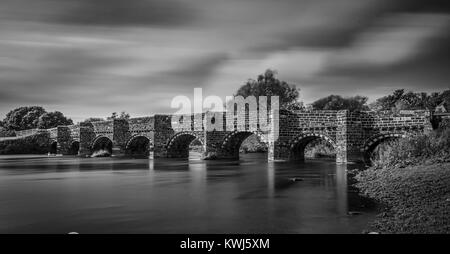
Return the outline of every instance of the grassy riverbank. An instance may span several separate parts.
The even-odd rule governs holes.
[[[357,186],[362,194],[374,199],[384,205],[384,209],[370,226],[369,230],[384,233],[450,233],[450,128],[424,135],[398,140],[385,149],[375,162],[375,166],[356,174]]]
[[[369,230],[384,233],[450,233],[450,162],[436,164],[426,165],[426,164],[397,168],[369,169],[362,172],[355,177],[358,181],[357,186],[361,191],[361,193],[378,201],[386,206],[370,226]]]

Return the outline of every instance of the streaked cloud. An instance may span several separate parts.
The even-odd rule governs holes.
[[[301,90],[301,98],[307,103],[330,94],[353,95],[357,93],[368,96],[372,99],[400,88],[428,91],[449,89],[448,59],[446,55],[449,45],[449,5],[446,1],[330,0],[258,0],[194,0],[190,1],[174,0],[4,0],[0,4],[0,115],[4,115],[15,106],[40,104],[51,110],[59,110],[78,121],[90,116],[106,116],[112,112],[125,110],[135,116],[147,115],[157,112],[172,112],[170,100],[181,93],[191,97],[194,87],[204,87],[204,95],[230,95],[249,78],[254,78],[268,67],[278,70],[280,78],[297,85]]]

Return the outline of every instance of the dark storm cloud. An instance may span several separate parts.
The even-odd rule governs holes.
[[[376,61],[366,55],[365,60],[360,59],[353,61],[349,61],[339,55],[335,58],[331,57],[331,63],[323,70],[322,75],[333,75],[377,78],[383,76],[398,76],[402,74],[411,76],[418,75],[424,75],[430,77],[437,75],[441,76],[442,74],[447,77],[450,60],[447,53],[450,52],[450,17],[446,16],[438,15],[434,17],[430,15],[426,16],[418,14],[412,14],[409,19],[421,20],[425,21],[410,27],[406,27],[402,29],[398,29],[394,32],[389,31],[390,26],[377,33],[382,34],[389,32],[393,38],[389,39],[385,36],[382,41],[386,44],[383,49],[381,47],[377,50],[380,55],[386,54],[392,51],[391,57],[405,48],[412,47],[407,39],[412,39],[415,37],[407,35],[417,32],[419,38],[414,39],[420,41],[404,56],[399,56],[397,60],[389,61],[382,61],[389,57],[381,58]],[[357,54],[364,53],[364,51],[358,50],[352,50],[350,46],[350,50],[343,54],[353,58],[357,58]],[[409,28],[409,33],[399,36],[400,32]],[[366,53],[372,46],[363,44],[361,47],[366,49]],[[389,44],[385,42],[391,40],[393,41]],[[368,38],[370,40],[373,36]]]
[[[393,11],[398,11],[414,13],[449,13],[450,11],[450,2],[446,0],[430,0],[426,1],[416,0],[401,0],[394,6]],[[398,1],[394,1],[392,2],[396,2]]]
[[[277,43],[256,45],[249,49],[259,52],[266,52],[272,50],[282,50],[294,47],[329,48],[341,48],[349,46],[360,34],[364,32],[381,18],[400,13],[427,13],[446,14],[450,13],[450,1],[444,0],[432,0],[428,1],[414,0],[401,0],[393,1],[387,0],[370,1],[372,0],[350,1],[345,0],[341,1],[317,1],[318,11],[310,8],[313,14],[319,16],[322,22],[310,26],[299,23],[298,26],[293,25],[285,29],[281,28],[274,32],[274,36],[281,38]],[[336,7],[334,10],[332,6]],[[338,6],[345,6],[343,8]]]
[[[0,17],[13,20],[21,20],[40,21],[59,24],[58,23],[73,25],[114,26],[158,26],[165,27],[185,25],[190,23],[195,17],[194,9],[190,8],[185,2],[174,0],[156,1],[158,0],[134,0],[130,1],[122,0],[6,0],[0,5],[4,11],[0,11]]]
[[[139,26],[143,25],[164,26],[175,26],[188,24],[194,17],[194,10],[190,8],[184,2],[171,0],[160,1],[150,0],[135,0],[131,1],[117,0],[72,0],[74,7],[70,8],[58,18],[54,21],[59,21],[69,24],[119,26]]]
[[[304,99],[321,97],[327,95],[322,92],[350,95],[357,93],[368,96],[373,100],[390,92],[395,89],[402,88],[409,90],[432,92],[450,88],[450,75],[448,68],[450,61],[447,55],[450,50],[450,15],[450,5],[448,1],[406,1],[393,1],[381,5],[362,17],[357,15],[354,19],[354,24],[334,27],[333,23],[327,28],[310,31],[302,30],[297,33],[288,34],[284,41],[288,47],[294,45],[313,48],[321,47],[333,50],[324,61],[323,68],[312,77],[297,79],[293,77],[294,82],[301,84],[307,94]],[[398,53],[405,48],[411,48],[402,55]],[[410,20],[405,23],[402,16],[408,16]]]

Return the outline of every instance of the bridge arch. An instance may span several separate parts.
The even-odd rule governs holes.
[[[175,134],[168,142],[166,147],[167,151],[167,157],[172,158],[189,158],[189,146],[193,141],[197,139],[202,145],[204,144],[200,136],[193,132],[182,132]]]
[[[58,146],[57,140],[55,139],[51,139],[53,140],[50,140],[48,149],[50,154],[57,154]]]
[[[302,133],[292,140],[289,145],[289,149],[290,151],[289,156],[289,160],[296,160],[303,161],[305,157],[305,149],[308,144],[314,140],[320,139],[324,140],[330,144],[333,148],[336,152],[337,151],[337,147],[336,142],[332,138],[325,134],[319,133]]]
[[[225,137],[222,142],[221,147],[222,153],[226,155],[226,157],[236,158],[237,159],[239,158],[239,154],[240,148],[242,144],[246,139],[252,135],[256,135],[259,139],[261,141],[266,144],[267,144],[267,139],[264,135],[263,133],[256,131],[234,131],[225,136]]]
[[[92,141],[91,148],[92,153],[97,153],[95,152],[103,151],[109,153],[111,156],[112,152],[113,143],[111,139],[105,136],[98,136]]]
[[[79,147],[80,149],[80,144],[79,140],[73,140],[70,144],[69,150],[69,154],[72,155],[78,155]]]
[[[152,139],[146,136],[137,134],[131,137],[127,142],[125,147],[126,155],[127,155],[148,156],[153,149],[153,145]]]
[[[406,137],[407,135],[403,133],[390,133],[386,134],[381,134],[375,135],[369,138],[364,144],[362,148],[365,163],[370,164],[371,164],[371,156],[375,149],[378,145],[384,142]]]

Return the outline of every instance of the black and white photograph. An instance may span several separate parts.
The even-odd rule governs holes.
[[[209,252],[225,249],[269,249],[277,247],[270,235],[339,234],[379,235],[402,234],[449,234],[450,228],[450,3],[442,0],[141,0],[0,0],[0,234],[55,234],[70,237],[104,234],[184,235],[171,243],[175,249],[194,249]]]

